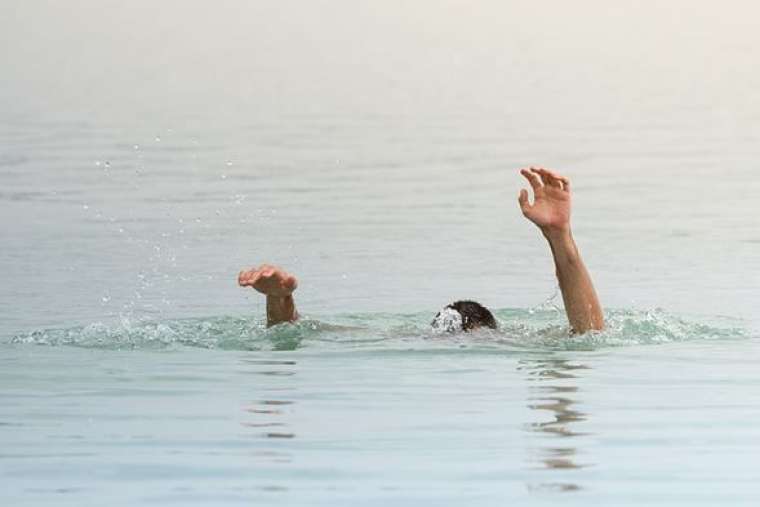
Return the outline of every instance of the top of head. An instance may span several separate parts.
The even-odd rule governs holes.
[[[497,329],[498,325],[493,315],[487,308],[476,302],[467,300],[461,300],[448,305],[440,312],[436,316],[434,320],[431,324],[434,330],[450,332],[463,331],[469,331],[483,327],[487,327],[493,329]]]

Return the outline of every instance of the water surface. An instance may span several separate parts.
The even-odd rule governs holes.
[[[496,2],[241,2],[86,2],[68,5],[45,2],[8,2],[0,10],[0,267],[0,501],[3,505],[270,504],[417,505],[598,503],[604,505],[757,505],[758,346],[760,113],[757,6],[747,2],[585,2],[553,6]],[[574,231],[608,314],[608,332],[568,338],[547,246],[517,210],[518,168],[533,163],[558,168],[574,179]],[[297,326],[264,330],[262,297],[235,286],[238,269],[263,262],[281,263],[299,276],[298,306],[307,319]],[[497,310],[501,331],[454,337],[432,335],[426,325],[443,305],[467,297]]]

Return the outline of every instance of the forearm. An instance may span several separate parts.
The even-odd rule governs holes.
[[[569,228],[564,230],[551,232],[543,231],[549,243],[553,256],[558,280],[569,322],[573,332],[581,334],[591,330],[601,330],[604,326],[604,318],[601,306],[590,276],[582,259]]]
[[[273,296],[267,296],[266,301],[267,326],[270,327],[283,322],[293,322],[298,320],[299,316],[295,306],[294,299],[292,295],[281,297]]]

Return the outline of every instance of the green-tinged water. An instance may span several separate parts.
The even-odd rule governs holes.
[[[86,326],[61,329],[43,329],[13,336],[9,341],[14,344],[59,345],[119,350],[189,347],[230,350],[281,351],[300,349],[328,352],[374,349],[383,350],[433,350],[439,347],[484,350],[590,350],[619,346],[669,343],[673,342],[743,338],[747,336],[739,321],[723,318],[720,326],[688,321],[660,310],[644,311],[608,311],[605,331],[571,336],[563,313],[558,310],[547,311],[507,309],[493,312],[500,322],[498,330],[485,329],[467,333],[439,333],[430,328],[430,314],[342,314],[318,320],[306,317],[294,324],[284,324],[268,328],[260,318],[223,317],[133,322],[126,317],[113,324],[95,323]]]
[[[428,314],[346,314],[266,328],[259,318],[225,317],[98,324],[15,335],[5,346],[0,371],[0,430],[3,436],[4,496],[9,505],[43,502],[121,505],[199,503],[241,505],[417,504],[459,505],[463,503],[501,504],[506,501],[554,504],[561,493],[565,504],[661,505],[730,503],[758,499],[754,458],[760,450],[760,433],[753,421],[760,415],[758,338],[750,336],[741,321],[722,318],[709,325],[656,311],[610,311],[606,331],[570,337],[560,314],[546,310],[500,310],[500,330],[438,335],[430,331]]]

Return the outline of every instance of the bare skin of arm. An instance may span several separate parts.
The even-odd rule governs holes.
[[[566,311],[573,333],[581,334],[591,330],[600,330],[604,328],[604,315],[592,281],[573,238],[570,225],[571,205],[571,185],[568,179],[552,171],[537,166],[519,171],[530,182],[534,195],[534,201],[530,204],[528,191],[524,189],[520,191],[519,202],[523,215],[538,227],[549,243],[556,268],[556,272]]]
[[[299,316],[294,303],[293,293],[299,285],[296,277],[275,266],[265,264],[255,268],[241,271],[238,278],[238,282],[241,287],[251,287],[261,293],[266,295],[267,326],[270,327],[283,322],[293,322],[298,320]]]

